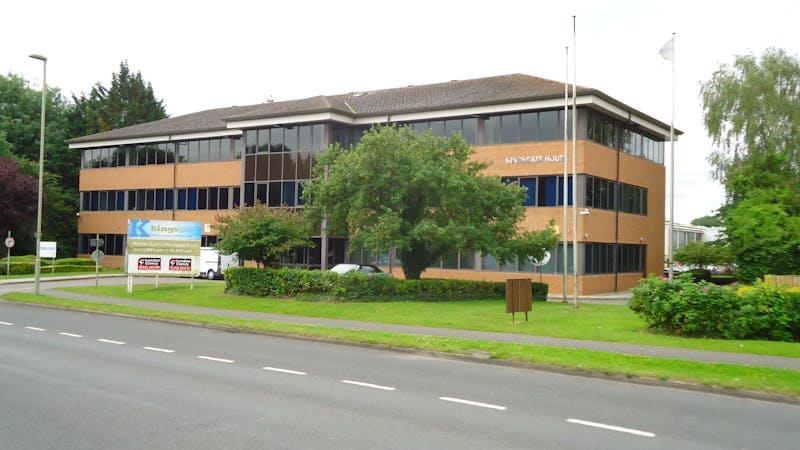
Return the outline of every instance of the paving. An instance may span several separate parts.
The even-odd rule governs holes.
[[[320,342],[224,331],[127,318],[44,308],[0,302],[0,432],[3,448],[116,449],[161,448],[257,448],[357,449],[400,448],[477,449],[499,448],[618,449],[718,449],[739,448],[778,449],[795,448],[800,436],[797,424],[800,406],[532,370],[475,363]]]
[[[79,282],[52,283],[43,288],[48,295],[77,300],[139,307],[164,311],[203,314],[252,320],[262,320],[282,323],[332,327],[359,330],[379,331],[513,343],[554,346],[638,355],[699,361],[800,370],[800,358],[785,357],[655,346],[538,336],[507,333],[391,324],[298,316],[230,310],[111,297],[61,291],[55,288],[67,285],[81,284]],[[109,284],[117,284],[125,281],[117,279],[102,280]],[[168,282],[186,282],[179,280],[164,280]]]

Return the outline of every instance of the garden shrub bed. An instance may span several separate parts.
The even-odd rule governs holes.
[[[719,286],[704,281],[693,282],[690,275],[683,275],[672,281],[652,277],[642,280],[633,292],[629,307],[646,321],[650,327],[670,334],[731,339],[759,339],[789,341],[800,341],[800,293],[790,289],[759,282],[753,285],[737,289],[729,286]]]
[[[332,272],[290,268],[268,269],[246,268],[230,268],[225,272],[226,291],[233,294],[263,297],[284,297],[301,296],[308,299],[358,301],[444,301],[505,298],[505,283],[469,280],[437,279],[403,280],[385,276],[369,276],[359,273],[340,275]],[[546,299],[547,285],[532,282],[534,299]]]
[[[83,264],[59,264],[57,260],[55,267],[55,273],[82,272],[94,272],[95,270],[94,261],[91,265]],[[33,275],[35,270],[35,262],[11,262],[10,267],[10,275],[24,275],[28,274]],[[51,264],[42,264],[41,269],[41,273],[52,273],[53,271]],[[6,274],[5,269],[5,263],[0,268],[0,274]],[[102,271],[104,267],[100,267],[99,270]],[[48,260],[43,260],[42,262],[49,262]]]

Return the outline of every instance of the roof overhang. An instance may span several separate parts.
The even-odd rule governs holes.
[[[220,130],[178,134],[158,135],[130,138],[73,143],[68,144],[70,149],[77,149],[97,147],[125,145],[128,144],[139,144],[159,142],[166,142],[187,140],[194,139],[203,139],[219,137],[241,136],[243,130],[235,129],[225,129]]]

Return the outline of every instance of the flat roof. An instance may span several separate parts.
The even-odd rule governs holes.
[[[116,129],[68,140],[67,144],[86,144],[91,143],[231,130],[232,135],[237,122],[253,123],[261,119],[271,119],[321,113],[331,113],[353,119],[490,106],[563,98],[564,94],[564,83],[519,73],[513,74],[404,87],[333,95],[322,95],[301,99],[212,109]],[[670,129],[668,125],[631,108],[596,89],[577,86],[577,97],[592,96],[601,99],[662,129]],[[683,133],[676,129],[676,136]]]

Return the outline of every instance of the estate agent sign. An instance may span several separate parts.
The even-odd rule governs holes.
[[[202,224],[198,222],[129,219],[128,224],[127,247],[127,274],[148,275],[198,276],[199,271]]]

